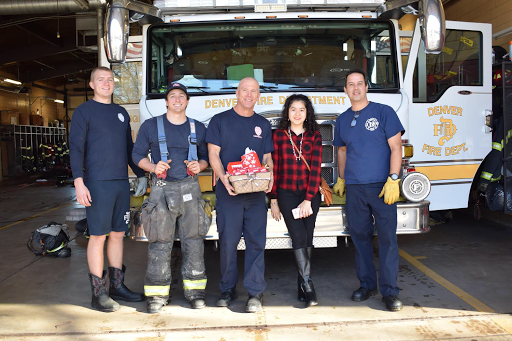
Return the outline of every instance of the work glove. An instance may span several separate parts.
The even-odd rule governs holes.
[[[333,192],[339,196],[340,197],[342,197],[345,191],[345,179],[341,179],[339,176],[336,183],[333,187]]]
[[[384,202],[389,205],[391,205],[395,203],[398,199],[400,195],[399,184],[400,179],[394,180],[393,180],[389,177],[384,185],[379,197],[380,198],[384,196]]]
[[[146,194],[147,190],[148,183],[148,179],[145,177],[140,177],[136,179],[135,184],[135,188],[136,188],[135,192],[133,196],[136,197],[140,197]]]

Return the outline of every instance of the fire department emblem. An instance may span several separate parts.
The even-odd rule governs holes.
[[[125,118],[124,117],[121,113],[118,113],[118,117],[121,122],[124,122]]]
[[[443,146],[445,142],[450,141],[448,140],[452,139],[456,132],[457,131],[456,126],[451,119],[445,119],[444,117],[440,117],[440,124],[434,124],[434,136],[441,136],[438,142],[440,146]]]
[[[365,124],[365,128],[370,131],[373,131],[377,129],[379,125],[379,123],[377,119],[375,118],[371,118],[367,120]]]
[[[253,137],[262,138],[261,136],[262,132],[262,130],[258,125],[257,127],[256,125],[255,130],[256,135],[253,135]]]

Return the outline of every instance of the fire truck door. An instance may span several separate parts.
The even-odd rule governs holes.
[[[414,156],[409,162],[428,177],[433,185],[428,199],[430,203],[430,210],[454,209],[467,207],[470,188],[479,165],[491,149],[491,136],[490,129],[486,124],[486,117],[492,113],[492,83],[491,71],[492,67],[491,24],[483,24],[447,21],[444,48],[440,54],[424,54],[420,36],[419,23],[416,24],[404,78],[404,90],[409,102],[409,138],[414,147]]]

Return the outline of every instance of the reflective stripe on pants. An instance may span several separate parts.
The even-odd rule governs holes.
[[[183,286],[185,290],[198,290],[203,289],[203,291],[206,287],[207,281],[206,279],[203,279],[199,280],[183,280]]]
[[[156,296],[168,296],[169,294],[170,289],[170,285],[161,286],[157,286],[145,285],[144,287],[144,291],[145,295],[149,297]]]

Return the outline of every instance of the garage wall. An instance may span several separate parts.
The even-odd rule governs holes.
[[[63,95],[48,90],[27,86],[30,90],[30,93],[26,93],[18,94],[0,90],[0,111],[9,110],[16,110],[22,113],[32,114],[36,115],[37,108],[44,118],[50,121],[63,118],[65,111],[62,104],[53,102],[55,101],[43,99],[46,97],[57,99],[63,99]],[[50,87],[44,84],[39,84],[48,87]],[[13,77],[5,76],[11,78]]]
[[[445,16],[447,20],[491,23],[493,26],[492,31],[495,33],[503,30],[512,26],[512,0],[451,0],[444,6],[445,10]],[[503,46],[508,52],[509,41],[512,41],[512,33],[499,39],[493,39],[492,46]]]

